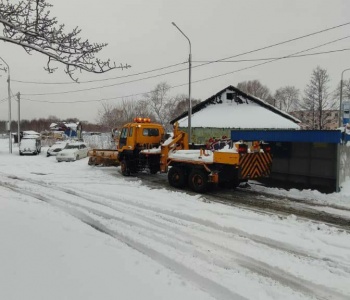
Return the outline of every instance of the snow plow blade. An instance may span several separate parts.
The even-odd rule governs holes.
[[[88,163],[89,165],[114,166],[119,166],[120,164],[117,157],[118,157],[118,152],[117,150],[103,149],[93,149],[88,151],[88,155],[89,159]]]

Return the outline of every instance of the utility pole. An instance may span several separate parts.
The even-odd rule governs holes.
[[[19,92],[15,95],[17,96],[18,106],[18,127],[17,132],[18,142],[18,146],[19,148],[20,140],[20,92]]]
[[[4,59],[0,57],[0,59],[4,62],[7,67],[8,75],[7,83],[8,83],[8,120],[8,125],[9,143],[9,152],[12,153],[12,145],[11,128],[11,96],[10,79],[10,68],[9,66]]]

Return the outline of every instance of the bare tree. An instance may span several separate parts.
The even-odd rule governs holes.
[[[330,80],[326,69],[323,69],[318,66],[317,68],[313,70],[310,81],[304,90],[305,96],[301,104],[301,108],[310,112],[310,118],[306,121],[311,129],[324,129],[326,124],[327,115],[325,114],[325,110],[333,109],[335,107],[336,103],[330,95],[328,91],[329,87],[328,86]]]
[[[144,97],[147,102],[151,112],[155,115],[157,121],[163,125],[166,128],[170,127],[170,123],[172,112],[176,108],[177,103],[175,98],[171,98],[168,94],[170,87],[166,82],[162,82],[157,85],[154,90],[149,93],[144,95]]]
[[[147,100],[138,100],[136,103],[134,110],[135,117],[144,117],[149,118],[154,121],[157,119],[155,115],[152,111],[150,106]]]
[[[289,112],[295,110],[299,105],[299,93],[300,93],[298,89],[292,86],[288,86],[280,88],[275,92],[274,99],[274,105],[278,108],[284,111]]]
[[[237,84],[237,88],[244,92],[249,94],[251,95],[267,101],[270,102],[272,98],[270,92],[271,91],[258,80],[251,80],[253,81],[249,81],[241,82]]]
[[[97,122],[102,126],[109,128],[118,128],[122,126],[127,123],[132,122],[135,117],[146,117],[150,118],[154,120],[156,119],[150,110],[148,102],[143,100],[123,99],[120,103],[114,104],[107,102],[103,102],[98,112],[98,117]]]
[[[173,110],[171,114],[171,120],[177,117],[183,113],[187,111],[188,111],[189,101],[188,95],[184,94],[179,94],[175,96],[175,101],[174,101],[176,105]],[[199,99],[191,99],[192,107],[193,107],[202,101]]]
[[[122,111],[117,109],[114,105],[108,102],[102,102],[101,106],[102,106],[98,111],[98,120],[97,120],[100,125],[111,129],[112,128],[118,127],[120,124],[120,119],[122,115]]]
[[[153,116],[150,112],[147,102],[143,100],[127,99],[123,99],[121,103],[117,105],[117,108],[121,110],[123,113],[122,119],[123,123],[131,122],[135,117],[143,117],[152,118]]]
[[[64,24],[58,24],[57,18],[50,16],[49,8],[53,6],[44,0],[21,0],[11,4],[9,0],[2,0],[0,4],[0,22],[3,26],[3,36],[0,36],[0,40],[20,46],[28,53],[35,51],[47,56],[48,60],[45,69],[51,73],[58,68],[53,66],[56,61],[65,65],[65,72],[73,79],[77,81],[77,79],[73,78],[75,70],[82,70],[94,73],[103,73],[116,68],[126,68],[131,67],[128,65],[117,65],[109,60],[101,60],[95,56],[108,44],[104,43],[91,43],[87,40],[82,40],[80,36],[81,30],[77,27],[66,34]]]
[[[102,106],[98,113],[98,124],[112,128],[116,127],[120,127],[124,124],[132,121],[136,117],[146,117],[151,119],[152,121],[161,123],[166,129],[171,129],[170,121],[188,109],[188,97],[184,95],[178,95],[174,97],[168,96],[170,87],[167,83],[163,82],[157,85],[154,90],[149,93],[144,95],[143,99],[139,100],[129,99],[124,99],[117,104],[113,104],[106,102],[102,103]],[[194,106],[201,101],[197,99],[192,99],[192,105]]]

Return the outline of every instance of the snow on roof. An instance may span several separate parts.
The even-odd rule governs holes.
[[[25,136],[26,135],[37,135],[37,136],[41,134],[35,131],[30,130],[28,131],[23,131],[23,135]]]
[[[24,135],[22,139],[37,139],[40,137],[38,135],[34,134],[27,134],[25,135]]]
[[[65,126],[71,129],[76,131],[77,127],[77,124],[75,123],[65,123]]]
[[[260,99],[244,93],[232,86],[230,86],[215,95],[195,106],[192,111],[191,123],[192,127],[229,128],[254,129],[258,128],[263,129],[301,129],[297,123],[301,123],[298,119],[282,111]],[[188,127],[188,114],[186,112],[177,118],[171,121],[171,123],[178,121],[180,127]],[[233,98],[229,101],[227,98]]]
[[[72,130],[76,131],[77,126],[81,122],[73,123],[62,122],[58,124],[56,123],[51,123],[50,128],[51,129],[64,128],[70,128]]]

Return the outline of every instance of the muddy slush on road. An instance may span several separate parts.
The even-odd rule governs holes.
[[[214,189],[200,197],[204,201],[218,202],[224,204],[251,210],[262,213],[278,215],[283,218],[289,215],[294,215],[298,218],[331,225],[343,230],[350,232],[350,209],[343,207],[318,203],[311,200],[302,200],[289,197],[270,194],[267,192],[254,191],[254,186],[260,184],[257,182],[250,182],[248,185],[239,187],[235,189]],[[166,175],[162,174],[153,175],[144,173],[140,173],[128,180],[135,180],[140,179],[143,184],[155,189],[164,188],[175,191],[179,190],[170,187],[167,181]],[[187,189],[183,189],[186,193],[194,195],[195,193]]]

